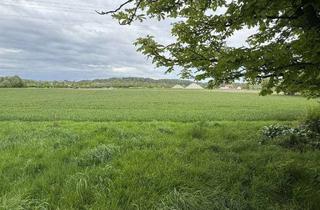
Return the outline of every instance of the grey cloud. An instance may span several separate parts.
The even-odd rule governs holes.
[[[71,0],[67,1],[63,0],[0,0],[0,75],[12,75],[16,74],[31,79],[74,80],[112,77],[135,76],[158,78],[176,78],[177,74],[164,75],[164,69],[156,69],[146,57],[137,52],[132,44],[136,38],[150,34],[156,36],[160,42],[168,43],[173,40],[170,34],[170,20],[159,22],[152,19],[142,23],[135,23],[130,26],[121,26],[109,16],[99,16],[93,10],[116,8],[120,1],[104,0]],[[231,42],[238,42],[236,38]]]
[[[83,0],[79,1],[72,0],[66,3],[62,0],[48,1],[41,0],[37,1],[11,0],[13,1],[5,0],[0,3],[0,13],[4,15],[0,19],[0,75],[10,75],[17,74],[27,78],[38,79],[66,79],[75,80],[92,78],[111,77],[134,76],[141,76],[157,78],[166,77],[175,77],[175,75],[164,75],[163,70],[159,69],[155,70],[153,65],[142,55],[136,52],[135,48],[132,44],[136,38],[150,33],[161,37],[164,34],[168,34],[169,25],[166,23],[157,23],[153,22],[140,24],[138,23],[131,26],[121,26],[114,20],[110,17],[97,15],[94,11],[95,9],[114,8],[118,3],[114,1],[106,1],[96,0],[88,2]],[[18,53],[11,53],[12,49],[20,52]],[[126,69],[126,71],[117,71],[117,69]]]

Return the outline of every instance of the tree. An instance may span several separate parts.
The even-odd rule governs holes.
[[[13,76],[11,77],[0,77],[0,88],[21,88],[26,86],[24,81],[18,76]]]
[[[9,80],[11,83],[11,87],[18,88],[26,87],[25,86],[25,84],[23,80],[18,76],[12,76],[14,77],[10,77]]]
[[[193,77],[198,80],[211,78],[211,86],[233,81],[242,78],[252,84],[259,84],[267,78],[268,83],[260,94],[271,94],[273,91],[298,92],[310,97],[320,97],[320,0],[314,0],[195,0],[128,0],[113,11],[97,12],[102,15],[110,14],[118,20],[120,24],[128,25],[137,20],[142,21],[147,18],[156,18],[160,20],[167,18],[174,19],[171,31],[176,40],[167,46],[156,42],[154,37],[150,36],[138,39],[135,43],[141,52],[151,58],[157,67],[162,66],[166,67],[168,72],[172,72],[176,67],[180,67],[182,77]],[[246,28],[253,28],[257,31],[247,39],[248,47],[231,47],[226,45],[226,40],[236,32]]]

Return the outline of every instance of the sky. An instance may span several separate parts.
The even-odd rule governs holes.
[[[18,75],[25,79],[46,80],[78,80],[117,77],[146,77],[155,79],[166,78],[178,78],[178,72],[170,74],[164,74],[164,69],[157,68],[141,53],[137,52],[133,43],[139,36],[154,35],[160,43],[169,43],[174,40],[170,35],[170,21],[163,21],[149,20],[142,23],[138,22],[128,26],[122,26],[109,16],[100,16],[94,10],[110,10],[117,7],[120,1],[106,0],[0,0],[0,76]],[[248,30],[242,30],[228,41],[228,45],[241,46],[245,44],[245,37],[249,34]]]

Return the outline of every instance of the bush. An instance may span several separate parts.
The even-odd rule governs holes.
[[[11,77],[0,77],[0,88],[21,88],[26,86],[25,82],[19,77],[18,76],[15,76]]]
[[[273,139],[274,138],[280,136],[286,135],[294,132],[292,128],[286,126],[280,125],[269,125],[271,126],[267,126],[263,127],[262,132],[263,136],[264,136],[263,140]]]
[[[311,131],[314,133],[320,134],[320,106],[316,107],[318,108],[314,108],[310,110],[309,111],[306,116],[303,123],[302,122],[302,127]]]
[[[308,149],[320,149],[320,113],[316,111],[313,115],[309,113],[305,119],[298,127],[294,128],[288,127],[289,126],[275,125],[265,126],[262,130],[263,137],[260,142],[262,143],[273,142],[283,147],[302,151]]]

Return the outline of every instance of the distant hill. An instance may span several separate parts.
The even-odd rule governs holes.
[[[176,85],[187,86],[194,82],[188,80],[170,79],[159,79],[157,80],[149,78],[130,77],[120,78],[98,79],[92,80],[70,81],[46,81],[24,80],[27,87],[42,88],[171,88]],[[208,85],[205,83],[197,83],[203,87],[205,87]]]
[[[103,79],[86,80],[76,81],[42,81],[22,79],[18,76],[8,76],[6,77],[0,77],[0,88],[17,88],[21,87],[38,88],[172,88],[175,86],[179,86],[186,87],[193,83],[196,83],[194,81],[175,79],[156,79],[136,77],[113,78]],[[233,89],[238,89],[236,88],[241,87],[242,89],[257,90],[261,89],[261,85],[250,85],[247,83],[233,83],[228,85]],[[204,88],[206,88],[208,84],[203,82],[196,82],[199,85]]]

